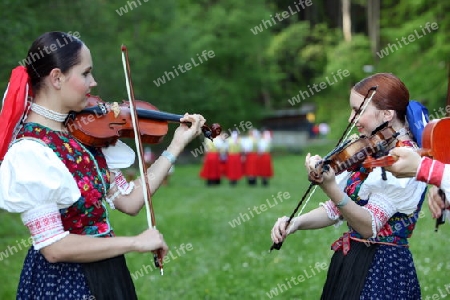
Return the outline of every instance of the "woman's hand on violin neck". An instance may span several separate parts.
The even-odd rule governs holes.
[[[322,164],[322,158],[317,155],[311,156],[309,152],[305,159],[305,166],[308,173],[308,177],[309,181],[317,184],[322,187],[335,183],[335,175],[334,171],[331,167],[327,166],[324,168]]]
[[[142,233],[134,237],[133,243],[133,247],[134,251],[141,252],[147,252],[161,250],[162,258],[168,253],[168,247],[164,239],[162,234],[156,229],[151,228],[146,230]]]
[[[307,171],[310,181],[315,179],[318,183],[322,181],[321,174],[321,168],[317,166],[321,161],[322,160],[320,156],[316,155],[312,156],[309,152],[306,156],[305,161],[305,167]]]
[[[202,127],[206,122],[205,118],[201,115],[197,114],[190,114],[186,113],[180,120],[181,124],[176,130],[174,136],[173,141],[178,143],[183,148],[196,137],[202,133]],[[190,125],[184,124],[185,123],[190,123]]]
[[[421,156],[415,151],[411,148],[405,147],[396,147],[389,152],[389,155],[397,157],[399,159],[391,166],[386,166],[385,169],[390,172],[395,176],[399,178],[411,177],[415,177],[419,166],[421,162]]]

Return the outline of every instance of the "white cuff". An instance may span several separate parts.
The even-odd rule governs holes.
[[[326,210],[328,218],[331,220],[338,220],[340,216],[341,215],[339,210],[334,203],[330,200],[329,200],[324,203],[322,202],[318,204],[323,207]]]
[[[59,210],[56,203],[48,203],[27,211],[21,214],[22,221],[29,229],[32,237],[35,250],[39,250],[42,248],[54,243],[68,235],[68,231],[65,232],[63,227]]]

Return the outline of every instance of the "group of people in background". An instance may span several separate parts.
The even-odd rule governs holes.
[[[219,185],[224,177],[229,181],[230,185],[234,186],[243,178],[247,180],[247,184],[251,186],[257,186],[259,177],[263,186],[268,186],[269,180],[274,174],[271,153],[272,133],[268,130],[261,130],[253,129],[243,135],[239,135],[238,131],[233,131],[229,137],[225,132],[212,141],[206,138],[204,142],[204,148],[205,154],[202,168],[200,172],[200,177],[205,180],[208,186]]]

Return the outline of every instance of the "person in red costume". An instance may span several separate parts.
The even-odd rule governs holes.
[[[257,148],[258,142],[260,135],[259,131],[253,128],[246,137],[241,138],[241,144],[242,150],[245,156],[244,167],[244,173],[247,178],[248,185],[253,186],[257,185],[258,169],[258,155]]]
[[[127,168],[134,162],[135,152],[120,140],[114,145],[102,148],[86,146],[72,136],[64,122],[70,111],[78,112],[86,107],[89,92],[98,85],[92,74],[93,64],[89,48],[78,38],[62,32],[46,32],[34,41],[28,51],[26,66],[16,67],[12,72],[0,115],[0,123],[3,127],[0,133],[0,208],[12,213],[19,213],[24,224],[29,229],[33,243],[25,259],[17,292],[17,299],[138,299],[124,255],[130,252],[146,252],[159,251],[164,258],[168,251],[168,246],[159,232],[152,228],[134,236],[116,236],[110,221],[107,206],[129,215],[137,215],[144,205],[141,177],[129,183],[119,169]],[[202,116],[185,114],[179,122],[190,122],[192,127],[180,123],[169,146],[147,171],[151,193],[156,192],[176,158],[190,141],[200,134],[205,120]]]
[[[209,186],[216,185],[220,185],[222,173],[221,170],[220,154],[216,139],[213,141],[205,137],[203,145],[206,153],[203,160],[203,165],[200,171],[200,177],[206,180],[206,184]]]
[[[240,143],[238,133],[235,131],[233,131],[227,141],[228,145],[227,144],[228,151],[226,163],[226,176],[229,181],[231,186],[235,186],[239,180],[243,177],[243,168]]]
[[[258,175],[261,179],[263,186],[269,186],[269,180],[273,175],[273,170],[272,157],[270,151],[271,151],[271,147],[272,135],[270,131],[264,130],[260,139],[258,142]]]
[[[450,199],[450,165],[427,157],[421,157],[417,152],[410,149],[400,148],[393,148],[389,154],[398,158],[398,159],[392,166],[384,167],[395,176],[399,178],[410,177],[414,177],[419,181],[425,182],[433,185],[428,194],[428,205],[433,218],[440,218],[443,212],[448,216],[450,215],[449,211],[450,205],[448,199]],[[439,194],[439,187],[445,194],[446,201],[443,201],[441,196]]]

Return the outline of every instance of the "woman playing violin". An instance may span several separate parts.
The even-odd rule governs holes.
[[[293,218],[286,229],[286,217],[279,218],[272,229],[271,236],[274,243],[282,242],[288,235],[300,230],[317,229],[333,225],[337,226],[346,221],[349,229],[330,246],[334,252],[323,289],[321,299],[420,299],[421,292],[411,252],[408,248],[408,238],[412,235],[423,200],[426,185],[411,178],[398,179],[386,172],[387,180],[382,179],[382,168],[375,168],[371,171],[361,167],[351,172],[346,171],[336,176],[332,168],[322,173],[317,167],[321,161],[321,156],[307,154],[305,165],[311,180],[315,180],[330,199],[312,211]],[[409,93],[405,85],[394,75],[386,73],[379,73],[366,78],[356,84],[351,90],[350,96],[351,118],[356,114],[360,114],[356,127],[361,135],[370,136],[375,129],[386,122],[399,134],[389,148],[400,146],[413,148],[417,147],[415,137],[409,133],[406,120],[409,102]],[[359,111],[360,105],[365,99],[364,95],[374,86],[378,86],[375,95],[364,111]]]
[[[5,129],[1,134],[0,207],[12,213],[20,213],[23,223],[29,228],[33,242],[24,262],[17,293],[17,299],[92,299],[137,299],[135,289],[124,258],[124,253],[159,251],[163,258],[169,249],[162,235],[155,229],[148,229],[134,237],[116,237],[110,223],[106,207],[106,201],[113,208],[130,215],[136,215],[144,205],[140,178],[128,183],[119,169],[129,167],[134,161],[134,151],[119,140],[114,146],[102,148],[89,147],[79,142],[68,132],[64,122],[69,111],[79,111],[86,107],[88,93],[97,85],[92,74],[93,65],[89,49],[80,39],[61,32],[47,32],[35,40],[28,51],[26,67],[18,67],[13,70],[4,100],[0,121]],[[153,193],[157,190],[176,158],[187,144],[200,133],[205,120],[201,115],[185,114],[179,122],[191,122],[190,128],[183,123],[176,129],[173,139],[165,152],[148,170],[150,188]],[[32,101],[28,106],[27,99]]]

